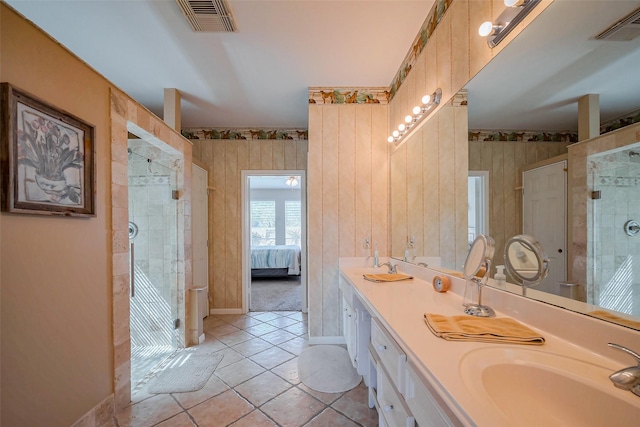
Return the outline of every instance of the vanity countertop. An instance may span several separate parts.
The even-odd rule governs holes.
[[[540,333],[547,340],[543,346],[534,346],[511,344],[491,344],[476,342],[450,342],[437,337],[430,332],[423,319],[424,313],[435,313],[449,316],[463,315],[462,296],[464,280],[450,275],[452,289],[445,293],[439,293],[432,289],[431,281],[434,276],[443,274],[429,268],[422,268],[399,262],[399,271],[414,275],[414,280],[391,283],[376,283],[365,280],[362,274],[382,271],[371,267],[364,267],[365,262],[341,261],[340,273],[353,287],[356,294],[370,313],[384,325],[407,354],[408,359],[438,393],[440,397],[464,425],[493,426],[504,426],[513,425],[485,396],[471,392],[461,379],[460,361],[477,350],[495,347],[520,351],[524,347],[529,351],[551,353],[608,368],[612,371],[634,365],[632,360],[609,357],[606,340],[601,354],[556,334],[554,329],[547,327],[557,321],[562,322],[573,321],[578,314],[556,310],[557,319],[549,319],[548,307],[539,308],[546,320],[540,323],[528,320],[535,308],[522,309],[523,319],[516,316],[513,307],[520,307],[528,301],[510,301],[508,293],[486,288],[487,294],[501,292],[488,298],[498,317],[512,317]],[[615,389],[608,378],[602,378],[602,386],[611,388],[613,394],[634,405],[636,398],[640,414],[640,400],[629,392]],[[514,399],[528,399],[528,391],[523,389]],[[503,310],[502,303],[510,309]],[[533,426],[537,420],[530,420]],[[610,325],[614,328],[621,328],[616,325]]]

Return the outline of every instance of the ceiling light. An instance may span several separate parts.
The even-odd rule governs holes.
[[[393,131],[391,136],[388,137],[387,142],[392,143],[399,144],[402,138],[412,133],[419,123],[429,115],[429,111],[440,103],[442,94],[442,90],[438,88],[432,94],[423,96],[421,100],[423,104],[422,106],[415,106],[412,110],[414,115],[406,115],[404,118],[404,123],[399,123],[397,130]]]
[[[388,142],[391,143],[393,143],[395,139],[393,136],[389,136],[388,138]]]
[[[422,110],[420,106],[414,106],[412,111],[414,115],[418,115],[420,114]]]
[[[398,138],[400,135],[399,131],[395,130],[392,133],[393,138]]]
[[[403,123],[402,123],[398,125],[398,129],[400,132],[404,132],[406,129],[406,125]]]
[[[499,25],[494,25],[492,22],[488,21],[484,21],[480,26],[478,32],[480,36],[485,37],[492,35],[496,35],[503,27]]]
[[[413,121],[413,116],[411,115],[406,115],[404,121],[405,119],[405,123],[409,124],[410,123]]]
[[[421,100],[422,104],[429,104],[431,100],[431,96],[429,95],[424,95]]]
[[[294,176],[290,176],[285,182],[287,186],[291,187],[295,187],[299,184],[299,180]]]

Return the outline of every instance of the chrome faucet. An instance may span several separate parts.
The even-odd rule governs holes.
[[[628,348],[618,344],[612,343],[608,343],[609,346],[618,349],[627,353],[634,357],[638,363],[638,366],[634,366],[622,369],[614,373],[609,377],[616,387],[629,391],[640,397],[640,354],[633,351]]]
[[[391,274],[396,274],[397,272],[397,265],[395,265],[390,262],[384,262],[386,263],[379,264],[378,267],[387,266],[388,268],[388,273]]]

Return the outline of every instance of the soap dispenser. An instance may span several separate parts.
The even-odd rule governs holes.
[[[496,272],[494,276],[494,280],[495,280],[497,286],[502,287],[506,286],[506,276],[504,273],[504,265],[497,265],[496,268]]]

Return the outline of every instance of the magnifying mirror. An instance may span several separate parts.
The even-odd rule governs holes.
[[[523,286],[523,295],[526,295],[526,288],[539,284],[547,276],[549,260],[545,254],[540,242],[530,235],[517,235],[509,239],[505,247],[505,267],[512,277]]]
[[[481,317],[491,317],[496,314],[491,308],[482,304],[481,294],[482,288],[486,283],[489,275],[491,263],[495,252],[495,242],[491,237],[484,235],[479,235],[472,244],[469,250],[463,269],[463,275],[467,282],[463,302],[466,314]],[[477,300],[475,295],[477,292]]]

